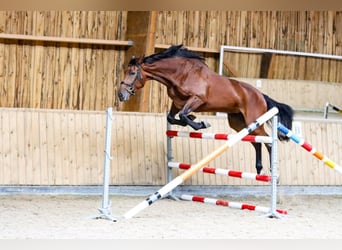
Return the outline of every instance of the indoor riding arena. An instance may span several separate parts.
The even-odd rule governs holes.
[[[342,11],[0,11],[0,239],[338,239],[342,236]]]

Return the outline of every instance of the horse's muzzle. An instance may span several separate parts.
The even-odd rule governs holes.
[[[124,89],[122,90],[120,90],[118,94],[119,100],[122,101],[127,101],[129,100],[130,94]]]

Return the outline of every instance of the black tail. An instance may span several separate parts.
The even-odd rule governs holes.
[[[268,110],[274,107],[277,107],[279,111],[278,115],[279,119],[278,121],[284,125],[286,127],[291,130],[292,129],[292,125],[294,112],[292,108],[288,105],[283,103],[280,103],[274,100],[268,96],[264,94],[264,97],[266,101],[267,105],[267,110]],[[289,138],[280,132],[278,130],[278,137],[280,141],[287,141],[290,139]]]

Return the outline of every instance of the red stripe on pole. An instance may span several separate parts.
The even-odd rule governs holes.
[[[179,166],[180,169],[188,169],[192,166],[190,164],[180,163]]]
[[[249,135],[245,136],[242,140],[244,141],[255,142],[256,139],[255,136],[251,135]]]
[[[228,139],[228,135],[226,134],[215,134],[214,137],[215,139],[220,140],[227,140]]]
[[[202,138],[202,133],[198,132],[190,132],[189,135],[190,137],[195,138]]]
[[[242,172],[236,171],[230,170],[232,171],[229,171],[228,175],[232,177],[242,178]]]
[[[256,175],[256,180],[261,181],[267,182],[271,181],[271,176],[263,175]]]
[[[211,167],[204,167],[202,171],[206,173],[216,174],[215,173],[216,169]]]
[[[241,210],[242,209],[255,210],[255,207],[257,206],[246,204],[242,204]]]
[[[311,146],[313,145],[308,144],[310,143],[304,142],[305,143],[301,146],[309,152],[311,151],[313,147]]]
[[[276,209],[277,212],[281,214],[288,214],[288,212],[284,210]]]
[[[229,204],[228,201],[221,200],[217,200],[216,203],[216,205],[225,206],[227,206],[228,208]]]
[[[204,203],[205,197],[193,196],[192,199],[192,201],[195,201]]]
[[[167,132],[166,130],[166,135],[170,137],[177,136],[178,136],[178,131],[168,130]]]

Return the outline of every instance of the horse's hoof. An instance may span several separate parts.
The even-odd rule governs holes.
[[[201,124],[202,122],[202,128],[207,128],[212,127],[210,126],[212,125],[207,122],[202,121]]]
[[[266,172],[261,169],[262,170],[257,171],[257,174],[260,175],[266,175]]]

